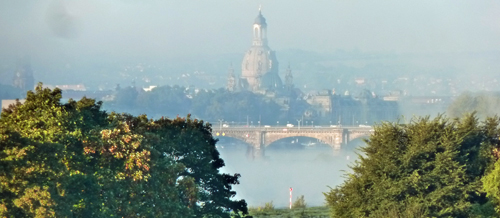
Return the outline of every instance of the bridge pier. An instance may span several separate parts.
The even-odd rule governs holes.
[[[247,153],[246,151],[247,158],[254,159],[260,159],[264,157],[265,155],[265,149],[263,148],[257,148],[253,146],[248,146],[247,149]]]
[[[247,134],[247,140],[246,138],[245,142],[251,145],[251,150],[250,154],[253,159],[258,159],[264,157],[265,149],[264,142],[265,144],[265,134],[263,134],[263,131],[254,131],[251,133]]]
[[[347,145],[349,142],[350,137],[349,136],[349,131],[345,129],[344,129],[342,133],[342,139],[343,137],[342,142],[343,145]]]

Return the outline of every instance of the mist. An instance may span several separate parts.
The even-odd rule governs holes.
[[[203,88],[218,89],[226,86],[228,66],[234,66],[236,76],[240,75],[243,55],[252,44],[252,25],[260,7],[267,22],[269,46],[274,50],[281,67],[279,73],[282,78],[287,64],[291,65],[295,86],[305,93],[326,89],[342,95],[357,89],[368,89],[378,96],[389,96],[395,91],[406,96],[430,96],[440,104],[415,107],[414,102],[400,105],[401,115],[434,115],[444,112],[453,98],[465,91],[499,91],[500,51],[500,1],[489,0],[479,1],[456,0],[403,2],[394,0],[382,1],[304,1],[296,0],[182,1],[84,0],[2,0],[0,4],[0,84],[10,84],[19,59],[28,57],[35,80],[48,84],[84,84],[90,90],[113,90],[116,85],[146,87],[153,85],[179,85],[187,87],[194,84],[189,78],[200,74],[214,79],[211,83],[202,80],[195,86]],[[310,207],[323,205],[324,197],[322,193],[342,183],[344,172],[356,158],[354,151],[348,145],[337,152],[328,147],[309,149],[280,149],[266,148],[266,156],[258,161],[245,158],[246,145],[240,143],[238,148],[219,150],[226,163],[225,173],[241,173],[241,184],[234,187],[238,194],[235,198],[243,198],[252,206],[260,206],[272,200],[277,207],[286,207],[288,203],[288,187],[294,187],[294,198],[303,194]],[[354,82],[357,77],[376,82],[367,83],[362,87]],[[216,120],[211,116],[205,120]]]
[[[345,178],[345,173],[351,172],[348,166],[353,164],[357,157],[357,149],[365,144],[362,140],[356,140],[344,146],[338,151],[326,145],[317,144],[309,147],[288,143],[293,138],[286,138],[270,145],[265,148],[265,156],[258,158],[252,158],[247,155],[247,144],[237,141],[230,143],[218,143],[218,149],[226,164],[222,172],[231,174],[238,173],[242,175],[239,185],[234,186],[237,199],[245,199],[250,207],[261,207],[270,202],[279,208],[285,208],[289,206],[289,187],[293,188],[293,201],[303,194],[308,206],[325,206],[323,193],[338,185],[342,184]],[[301,137],[301,141],[309,143],[317,139]]]
[[[29,56],[34,69],[35,79],[46,83],[96,83],[97,71],[105,71],[110,77],[129,82],[133,79],[121,78],[120,71],[127,65],[147,64],[156,66],[158,72],[165,76],[177,74],[181,71],[188,72],[203,70],[213,74],[224,74],[230,63],[239,64],[242,54],[251,45],[251,25],[260,5],[269,25],[268,37],[271,48],[277,51],[278,60],[282,63],[291,62],[298,74],[313,70],[300,67],[306,63],[303,52],[299,61],[294,59],[292,51],[307,51],[315,53],[319,58],[311,58],[314,64],[325,60],[324,55],[345,51],[366,54],[385,66],[384,71],[396,73],[407,73],[407,68],[402,69],[394,67],[402,65],[431,72],[438,72],[444,69],[455,69],[466,78],[484,71],[489,74],[497,72],[500,68],[492,59],[498,57],[500,30],[500,3],[496,1],[425,1],[413,2],[385,1],[366,2],[358,1],[320,1],[310,2],[277,0],[269,1],[221,1],[199,2],[173,1],[152,1],[142,2],[122,0],[98,1],[33,0],[23,1],[8,0],[0,2],[0,48],[0,76],[9,74],[15,66],[15,60],[20,57]],[[356,69],[368,65],[371,61],[354,58],[343,64]],[[468,56],[487,53],[486,57],[472,59]]]

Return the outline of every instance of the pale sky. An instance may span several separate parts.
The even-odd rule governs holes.
[[[293,0],[252,0],[170,1],[150,0],[146,1],[124,0],[0,0],[0,57],[30,55],[32,59],[48,61],[71,57],[76,58],[132,58],[136,57],[153,58],[199,55],[213,55],[229,53],[243,53],[251,44],[251,26],[261,4],[263,14],[267,20],[269,44],[273,50],[298,49],[322,52],[332,52],[338,49],[371,52],[416,53],[483,51],[500,51],[500,1],[494,0],[449,0],[397,1],[393,0],[361,1],[352,0],[346,1],[317,0],[313,1]]]

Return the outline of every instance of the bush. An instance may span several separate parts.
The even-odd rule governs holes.
[[[294,202],[292,206],[293,209],[304,208],[308,207],[307,206],[306,201],[305,203],[304,195],[302,195],[298,197],[297,198]]]
[[[275,207],[272,201],[268,202],[267,201],[263,207],[259,207],[255,208],[256,207],[251,207],[250,206],[249,211],[254,213],[257,212],[267,212],[275,210]]]

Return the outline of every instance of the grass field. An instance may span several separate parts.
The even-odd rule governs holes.
[[[283,209],[279,209],[249,208],[249,214],[255,218],[275,218],[273,217],[280,218],[325,218],[329,217],[329,209],[326,207],[309,207],[307,208],[299,208],[290,210],[289,208]]]

